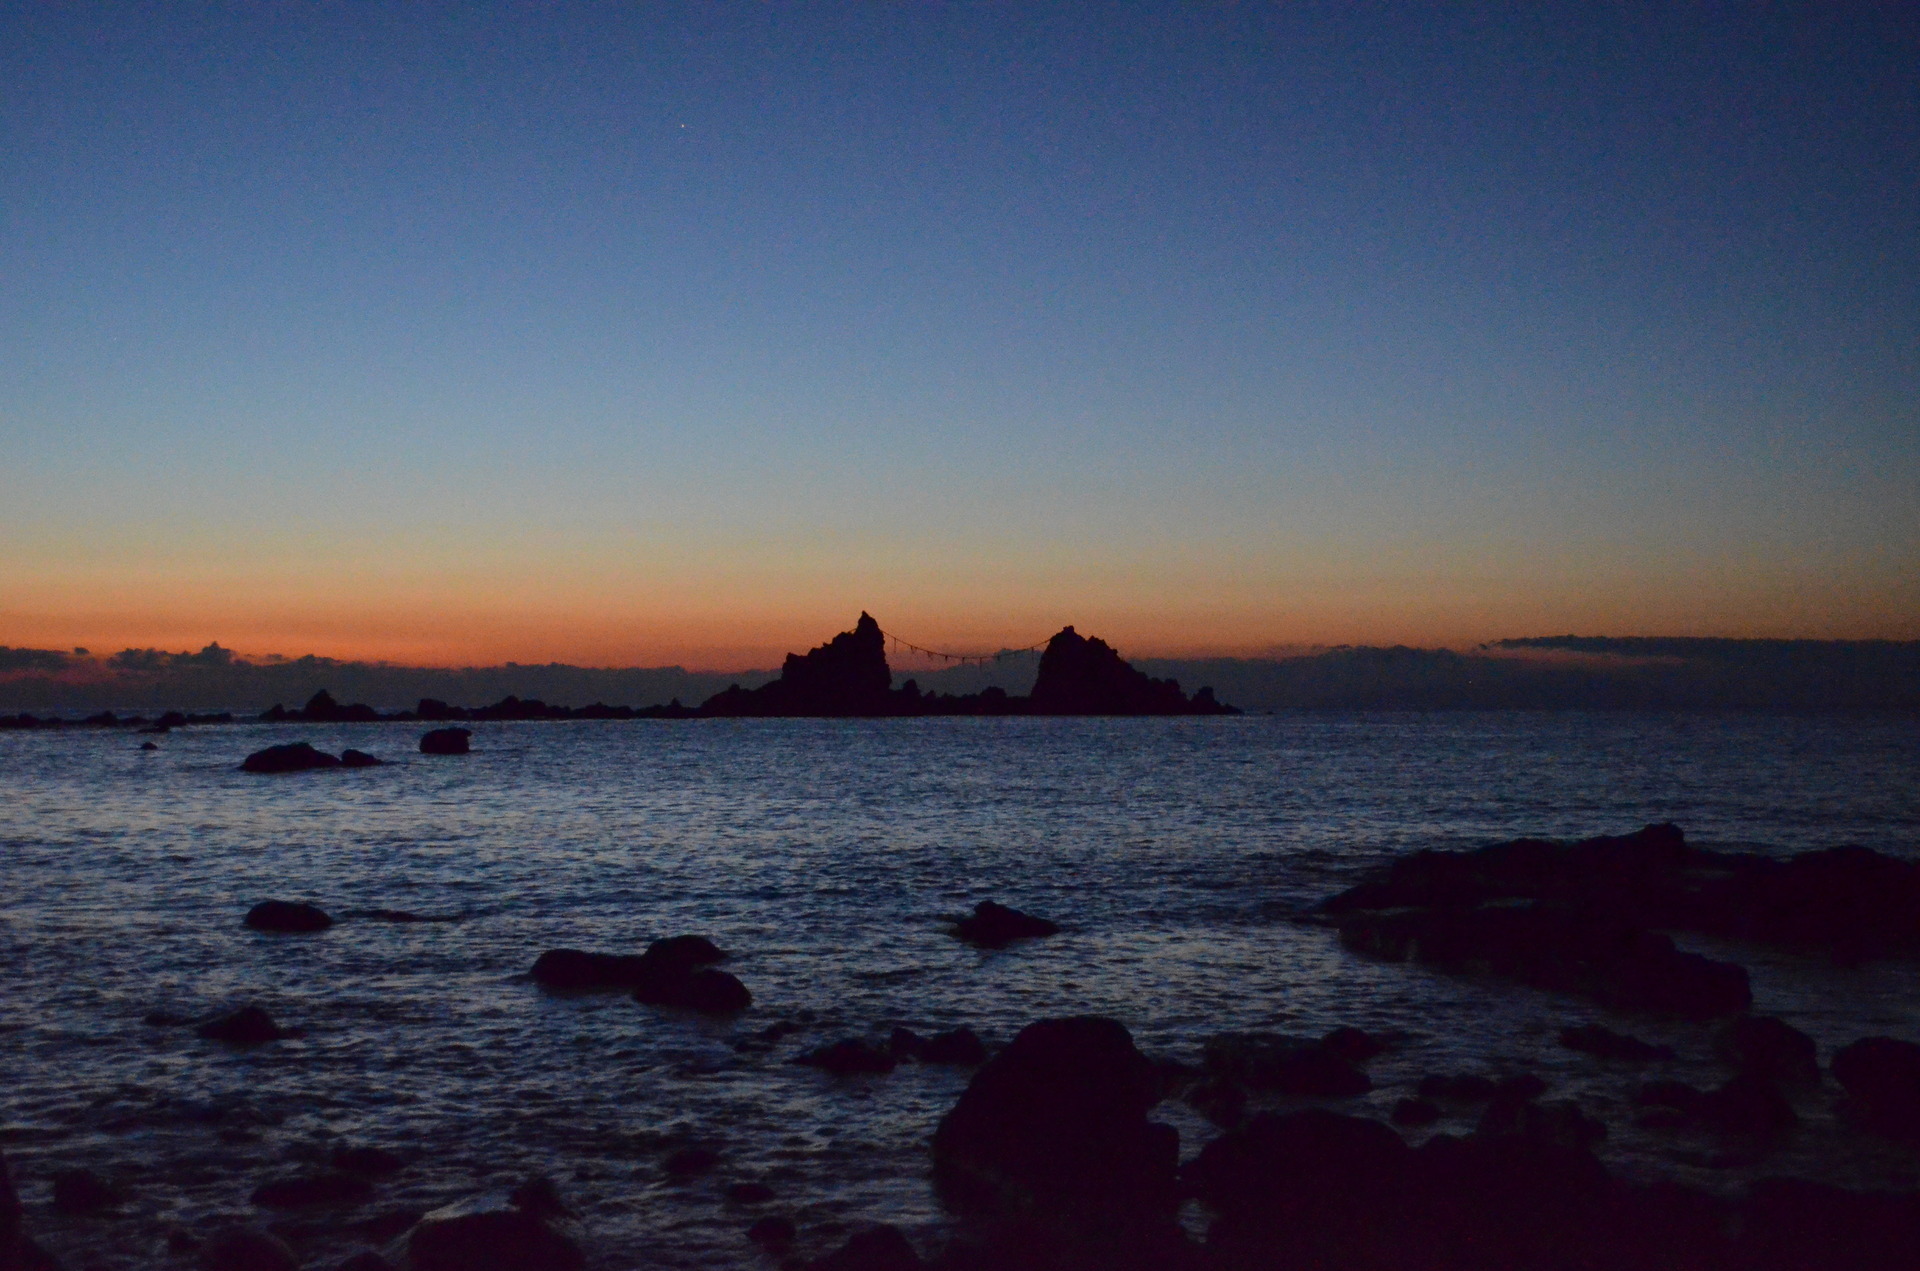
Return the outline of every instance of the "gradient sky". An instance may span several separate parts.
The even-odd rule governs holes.
[[[54,4],[0,4],[0,644],[193,647],[438,661],[757,665],[846,627],[863,607],[910,640],[971,649],[1030,643],[1069,621],[1137,653],[1241,652],[1313,642],[1457,643],[1546,632],[1920,637],[1920,9],[1898,4],[569,5]]]

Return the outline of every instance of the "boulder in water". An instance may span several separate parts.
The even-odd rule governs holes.
[[[836,1075],[873,1074],[890,1072],[898,1065],[895,1056],[888,1050],[859,1039],[847,1038],[809,1051],[790,1061],[797,1065],[816,1067]]]
[[[350,748],[343,751],[340,757],[342,766],[348,768],[361,768],[384,765],[384,761],[368,753],[355,749]]]
[[[1791,1086],[1813,1086],[1819,1083],[1820,1075],[1815,1044],[1809,1036],[1776,1018],[1747,1016],[1734,1020],[1717,1034],[1714,1040],[1716,1053],[1745,1074]]]
[[[805,1271],[920,1271],[924,1264],[903,1234],[889,1224],[854,1233],[839,1249],[805,1264]]]
[[[1050,921],[989,900],[977,903],[973,914],[958,921],[950,933],[957,938],[986,948],[1003,948],[1015,940],[1050,936],[1059,932],[1059,926]]]
[[[245,925],[256,930],[290,933],[311,933],[328,929],[333,923],[331,917],[318,907],[308,903],[279,900],[266,900],[250,908],[244,920]]]
[[[240,765],[242,770],[251,773],[271,774],[340,767],[343,763],[337,756],[314,749],[309,743],[299,742],[268,747],[248,755]]]
[[[919,1046],[917,1056],[923,1063],[972,1067],[985,1063],[988,1057],[987,1048],[981,1038],[970,1028],[962,1027],[937,1034],[927,1039]]]
[[[269,1232],[258,1228],[231,1228],[215,1235],[200,1249],[199,1262],[203,1271],[298,1271],[299,1261],[293,1251],[283,1240]]]
[[[257,1206],[282,1209],[352,1205],[368,1199],[373,1193],[373,1188],[365,1178],[353,1173],[331,1171],[320,1173],[302,1174],[269,1182],[260,1186],[252,1193],[251,1200]]]
[[[1559,1034],[1559,1045],[1603,1058],[1631,1062],[1645,1062],[1673,1059],[1675,1053],[1671,1047],[1649,1043],[1629,1035],[1616,1032],[1600,1024],[1564,1027]]]
[[[117,1205],[124,1200],[124,1195],[119,1188],[93,1171],[84,1169],[72,1169],[57,1173],[53,1179],[53,1206],[60,1212],[73,1214],[88,1213]]]
[[[470,754],[471,730],[460,728],[443,728],[429,731],[420,738],[419,749],[421,754],[445,756]]]

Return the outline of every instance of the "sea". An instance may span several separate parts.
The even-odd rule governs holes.
[[[1195,1063],[1208,1036],[1247,1029],[1313,1036],[1347,1024],[1402,1037],[1370,1066],[1375,1092],[1339,1106],[1380,1117],[1428,1072],[1533,1072],[1609,1126],[1599,1152],[1617,1172],[1729,1190],[1774,1173],[1879,1187],[1916,1185],[1914,1153],[1855,1134],[1832,1115],[1833,1086],[1799,1097],[1801,1128],[1759,1157],[1634,1122],[1633,1087],[1653,1075],[1718,1084],[1710,1025],[1617,1016],[1581,999],[1356,957],[1302,913],[1396,854],[1528,836],[1583,837],[1672,820],[1699,846],[1783,854],[1851,843],[1910,858],[1920,852],[1920,723],[1906,718],[1520,713],[1303,713],[1204,719],[705,720],[477,723],[468,757],[417,754],[418,724],[206,726],[152,738],[95,729],[0,733],[0,1136],[38,1237],[72,1267],[191,1266],[191,1242],[227,1223],[268,1224],[320,1268],[391,1238],[412,1214],[543,1175],[573,1209],[592,1267],[773,1267],[745,1230],[771,1213],[796,1223],[798,1256],[818,1255],[866,1224],[893,1223],[929,1252],[952,1230],[930,1182],[928,1140],[970,1073],[908,1062],[891,1073],[840,1078],[791,1060],[836,1039],[971,1027],[996,1046],[1036,1019],[1089,1012],[1120,1019],[1151,1057]],[[1750,968],[1757,1003],[1832,1049],[1870,1033],[1920,1040],[1920,978],[1911,962],[1841,968],[1819,958],[1683,938]],[[543,949],[637,952],[653,938],[707,934],[755,998],[744,1015],[718,1020],[640,1005],[623,995],[554,996],[527,975]],[[321,1211],[265,1211],[249,1201],[260,1184],[321,1167],[339,1146],[383,1147],[407,1162],[365,1202]],[[951,921],[988,898],[1058,921],[1060,935],[984,952],[949,936]],[[292,740],[375,753],[385,767],[260,776],[238,770],[247,752]],[[1675,1046],[1673,1062],[1623,1066],[1559,1047],[1559,1029],[1588,1021]],[[190,1024],[251,1003],[300,1035],[243,1051],[198,1038]],[[248,907],[267,898],[312,901],[337,919],[319,935],[260,934],[241,925]],[[122,1204],[87,1216],[53,1212],[49,1179],[82,1167],[122,1187]],[[1180,1102],[1159,1108],[1190,1156],[1220,1131]],[[665,1165],[687,1147],[712,1151],[713,1169],[687,1177]],[[770,1047],[738,1046],[783,1019],[799,1026]],[[764,1184],[771,1200],[733,1199],[741,1182]],[[445,920],[402,923],[367,916],[379,909]],[[1462,1113],[1421,1134],[1472,1130]]]

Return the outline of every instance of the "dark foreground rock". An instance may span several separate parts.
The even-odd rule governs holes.
[[[989,900],[977,903],[973,914],[958,921],[950,933],[957,938],[987,948],[1000,949],[1019,939],[1040,938],[1057,934],[1060,929],[1056,923]]]
[[[1154,1065],[1136,1049],[1125,1027],[1108,1018],[1081,1017],[1041,1021],[1029,1026],[976,1073],[960,1099],[939,1124],[932,1142],[936,1185],[945,1201],[960,1213],[1016,1226],[1025,1251],[1051,1250],[1059,1266],[1174,1266],[1186,1257],[1186,1244],[1175,1221],[1178,1133],[1146,1116],[1161,1097],[1160,1077]]]
[[[251,1197],[252,1203],[265,1208],[288,1209],[358,1204],[374,1195],[372,1185],[361,1175],[340,1171],[328,1171],[323,1173],[303,1174],[271,1181],[256,1188]]]
[[[470,754],[471,730],[460,728],[443,728],[429,731],[420,738],[419,749],[421,754],[445,756]]]
[[[1790,1086],[1810,1087],[1818,1084],[1820,1076],[1815,1043],[1806,1034],[1774,1017],[1742,1017],[1732,1021],[1717,1034],[1714,1041],[1716,1054],[1745,1074]]]
[[[429,1212],[404,1237],[410,1271],[573,1271],[586,1263],[582,1248],[568,1221],[568,1212],[548,1186],[533,1184],[523,1186],[507,1196],[486,1195]]]
[[[316,749],[308,743],[300,742],[273,746],[249,754],[240,765],[243,771],[260,774],[272,774],[342,767],[342,762],[339,757]]]
[[[290,1246],[276,1235],[260,1228],[243,1227],[227,1229],[216,1233],[201,1247],[198,1260],[202,1271],[298,1271],[299,1260]]]
[[[289,933],[311,933],[329,929],[333,924],[332,918],[318,907],[309,903],[278,900],[269,900],[258,903],[249,910],[244,919],[245,925],[256,930]]]
[[[645,1004],[666,1006],[712,1014],[729,1014],[751,1006],[751,994],[736,977],[708,965],[729,956],[703,936],[679,936],[656,941],[641,955],[604,954],[570,949],[549,950],[540,955],[530,972],[543,987],[562,992],[626,991]]]
[[[1895,1139],[1920,1140],[1920,1044],[1884,1037],[1874,1037],[1857,1041],[1837,1052],[1832,1062],[1832,1073],[1848,1096],[1842,1111],[1857,1125],[1874,1133]]]
[[[896,1227],[884,1225],[855,1233],[837,1250],[805,1264],[807,1271],[917,1271],[925,1265],[906,1238]]]
[[[384,766],[384,761],[368,753],[355,749],[350,748],[343,751],[340,757],[342,766],[348,768],[361,768],[377,766]]]
[[[1639,926],[1596,903],[1494,903],[1386,911],[1362,910],[1351,900],[1336,910],[1341,942],[1355,951],[1387,960],[1411,960],[1457,972],[1484,971],[1538,988],[1586,996],[1617,1010],[1706,1018],[1745,1011],[1753,1000],[1745,968],[1679,950],[1668,935]]]
[[[1366,1094],[1373,1088],[1371,1078],[1355,1064],[1342,1056],[1340,1044],[1267,1033],[1230,1033],[1210,1038],[1205,1045],[1205,1065],[1211,1074],[1249,1088],[1305,1097],[1346,1098]]]
[[[1461,912],[1499,902],[1530,901],[1586,912],[1627,927],[1678,930],[1826,951],[1842,962],[1920,950],[1920,863],[1892,858],[1864,848],[1844,847],[1804,853],[1785,859],[1690,848],[1678,826],[1660,823],[1623,836],[1598,837],[1569,844],[1537,839],[1520,839],[1469,852],[1421,852],[1395,862],[1385,873],[1333,898],[1322,908],[1337,920],[1359,912],[1403,909]]]
[[[254,1046],[280,1040],[294,1035],[291,1031],[281,1028],[264,1009],[257,1006],[248,1006],[200,1026],[196,1031],[201,1038],[239,1046]]]
[[[23,1207],[16,1192],[4,1153],[0,1153],[0,1271],[56,1271],[59,1264],[26,1233]]]

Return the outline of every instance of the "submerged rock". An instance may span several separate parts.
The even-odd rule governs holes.
[[[1229,1033],[1210,1038],[1205,1045],[1205,1062],[1209,1071],[1252,1088],[1305,1097],[1347,1098],[1369,1093],[1373,1084],[1365,1072],[1328,1048],[1325,1042],[1268,1033]]]
[[[837,1075],[872,1074],[891,1072],[897,1065],[897,1059],[889,1050],[877,1047],[863,1040],[848,1038],[807,1052],[790,1061],[797,1065],[815,1067]]]
[[[928,1037],[920,1046],[917,1055],[921,1062],[940,1065],[977,1066],[987,1061],[988,1053],[985,1043],[971,1028],[962,1027]]]
[[[350,748],[343,751],[340,757],[342,766],[348,768],[361,768],[384,765],[384,761],[368,753],[355,749]]]
[[[950,933],[957,938],[987,948],[1003,948],[1014,940],[1044,937],[1059,933],[1057,924],[990,900],[977,903],[973,914],[958,921]]]
[[[602,954],[570,949],[548,950],[537,959],[531,973],[537,982],[552,990],[569,992],[628,991],[641,1003],[681,1008],[709,1014],[729,1014],[751,1006],[751,994],[736,977],[705,965],[729,956],[704,936],[675,936],[655,942],[641,955]]]
[[[245,916],[244,925],[257,930],[290,933],[310,933],[329,929],[333,924],[331,917],[318,907],[308,903],[279,900],[267,900],[254,905]]]
[[[268,774],[341,767],[341,759],[331,754],[317,750],[308,743],[300,742],[269,747],[248,755],[240,766],[244,772]]]
[[[279,1040],[293,1035],[290,1031],[282,1029],[265,1010],[257,1006],[246,1006],[228,1015],[201,1025],[196,1031],[201,1038],[240,1046],[259,1045]]]
[[[429,731],[420,738],[419,753],[439,756],[462,755],[470,753],[471,730],[460,728],[443,728]]]

